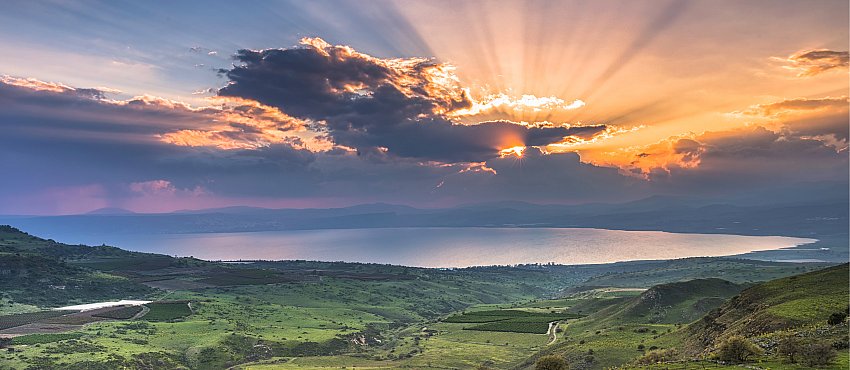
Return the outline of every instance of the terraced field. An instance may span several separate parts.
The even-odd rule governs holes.
[[[580,318],[582,315],[560,312],[547,312],[511,309],[504,310],[492,310],[472,311],[450,316],[443,321],[447,323],[480,323],[480,325],[476,325],[464,327],[465,330],[507,332],[541,334],[547,333],[550,322],[561,321]]]

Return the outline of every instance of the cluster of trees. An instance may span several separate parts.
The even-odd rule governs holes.
[[[801,363],[809,367],[819,367],[830,364],[836,360],[837,352],[833,344],[828,343],[821,341],[805,341],[795,336],[789,336],[782,339],[779,343],[777,350],[778,354],[790,363]],[[715,354],[718,360],[733,363],[740,363],[747,362],[753,357],[763,354],[764,351],[759,347],[747,339],[741,336],[733,336],[722,342],[717,348]]]
[[[837,356],[837,352],[832,344],[827,343],[820,341],[805,343],[795,336],[789,336],[781,341],[778,348],[778,353],[790,363],[802,363],[810,367],[817,367],[827,365],[833,362]]]
[[[535,370],[568,370],[569,368],[568,364],[564,358],[560,356],[556,355],[548,355],[540,358],[535,364]]]

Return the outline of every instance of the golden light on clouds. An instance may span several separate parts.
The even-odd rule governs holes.
[[[314,151],[327,151],[333,147],[332,143],[315,131],[309,130],[308,126],[316,124],[289,116],[277,108],[262,104],[254,100],[231,97],[212,97],[207,100],[210,105],[200,109],[206,113],[207,123],[203,125],[203,129],[186,129],[165,133],[159,136],[160,140],[173,145],[199,147],[213,147],[226,150],[241,149],[253,149],[280,143],[284,143]]]
[[[525,146],[515,146],[510,148],[502,149],[499,153],[500,157],[514,156],[518,157],[522,157],[524,152],[525,152],[526,148]]]
[[[476,98],[470,94],[472,102],[469,107],[449,112],[448,116],[468,121],[478,119],[508,119],[522,121],[528,121],[543,115],[550,116],[555,113],[578,109],[587,105],[583,100],[576,99],[569,102],[556,96],[540,97],[529,94],[524,94],[518,97],[502,92]]]

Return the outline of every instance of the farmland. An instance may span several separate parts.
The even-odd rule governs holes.
[[[140,306],[131,306],[123,307],[100,313],[93,315],[95,316],[109,319],[124,320],[132,318],[140,313],[144,310],[144,307],[139,305]]]
[[[61,316],[69,312],[57,311],[40,311],[38,312],[15,314],[0,316],[0,330],[6,329],[31,323],[50,318]]]
[[[184,301],[178,302],[155,302],[144,305],[150,310],[141,318],[148,321],[169,321],[179,319],[191,315],[192,311],[190,307],[190,302]]]
[[[573,314],[562,312],[547,312],[511,309],[504,310],[486,310],[466,312],[450,316],[443,321],[447,323],[480,323],[480,325],[476,325],[464,327],[465,330],[508,332],[538,334],[543,334],[547,332],[550,322],[564,321],[570,319],[576,319],[582,317],[582,315]]]

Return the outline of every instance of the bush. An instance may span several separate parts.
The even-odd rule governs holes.
[[[566,361],[561,356],[555,355],[548,355],[542,357],[536,362],[535,366],[535,370],[568,370],[569,367]]]
[[[830,364],[836,359],[837,353],[833,347],[826,343],[822,343],[814,343],[804,346],[800,355],[802,362],[809,367],[818,367]]]
[[[666,362],[672,361],[676,359],[676,354],[675,350],[671,349],[665,350],[654,350],[649,352],[635,361],[639,365],[648,365]]]
[[[760,355],[763,351],[757,346],[742,336],[732,336],[721,343],[718,347],[716,353],[719,360],[728,362],[739,363],[746,362],[752,356]]]
[[[828,319],[828,324],[831,325],[837,325],[842,324],[845,320],[847,318],[848,314],[844,312],[833,312]]]
[[[791,336],[781,340],[777,350],[780,356],[784,357],[786,359],[791,363],[795,363],[799,360],[800,354],[803,348],[798,338],[793,336]]]

